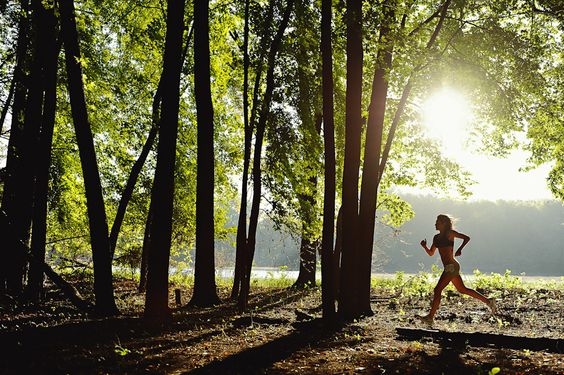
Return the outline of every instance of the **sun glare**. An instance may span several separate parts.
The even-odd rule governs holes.
[[[471,112],[469,104],[465,98],[457,91],[450,89],[443,89],[431,95],[423,104],[423,123],[425,131],[427,135],[440,141],[442,146],[445,151],[450,152],[462,147],[467,136],[468,131],[467,127],[471,119]]]

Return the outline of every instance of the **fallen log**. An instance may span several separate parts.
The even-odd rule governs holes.
[[[481,347],[490,347],[514,349],[520,350],[525,349],[536,351],[548,351],[556,353],[564,353],[564,338],[527,337],[490,333],[472,332],[474,333],[458,332],[452,332],[430,329],[422,329],[403,327],[397,327],[396,331],[399,340],[419,340],[425,338],[429,338],[439,341],[444,345],[459,346],[467,345]]]

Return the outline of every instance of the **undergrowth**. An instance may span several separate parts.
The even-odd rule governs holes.
[[[527,280],[521,276],[513,275],[511,270],[507,270],[502,274],[493,272],[488,274],[476,269],[472,275],[461,275],[466,285],[475,289],[490,292],[519,289],[524,290],[544,289],[549,290],[561,289],[564,285],[564,277],[556,278],[542,278]],[[392,295],[401,293],[403,297],[423,297],[428,295],[434,287],[442,271],[439,266],[433,265],[430,271],[421,271],[415,274],[410,274],[400,271],[390,276],[373,276],[371,280],[371,289],[383,291]],[[287,267],[283,266],[276,272],[268,272],[266,277],[251,277],[251,287],[268,288],[283,288],[292,286],[295,281],[289,274]],[[173,285],[193,286],[194,280],[193,273],[175,273],[170,275],[169,282]],[[216,284],[219,289],[231,288],[233,284],[233,277],[216,277]],[[139,275],[119,273],[114,273],[114,277],[128,279],[139,282]],[[321,284],[320,277],[317,277],[317,286]],[[447,289],[455,289],[450,283]]]

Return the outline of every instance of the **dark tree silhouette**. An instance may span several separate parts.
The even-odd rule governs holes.
[[[374,75],[372,85],[372,92],[367,125],[360,201],[359,224],[359,235],[360,243],[359,256],[360,276],[356,287],[359,291],[358,312],[363,315],[371,315],[370,296],[370,283],[372,259],[372,252],[378,189],[380,156],[382,148],[382,138],[388,89],[387,72],[391,69],[392,61],[392,47],[389,36],[395,19],[395,5],[392,1],[384,1],[382,6],[383,12],[382,20],[380,25],[379,46],[376,69]]]
[[[341,261],[339,303],[339,314],[344,320],[358,317],[359,290],[355,288],[358,278],[359,245],[358,238],[358,188],[361,144],[361,127],[362,123],[361,112],[362,82],[363,55],[362,40],[362,0],[347,0],[347,44],[346,48],[347,60],[346,113],[345,126],[345,153],[342,192],[342,233],[343,239]]]
[[[64,45],[68,84],[72,114],[79,151],[85,187],[94,269],[94,290],[96,302],[96,309],[99,314],[106,315],[112,315],[118,313],[114,298],[113,287],[112,264],[107,221],[100,177],[97,163],[93,137],[89,123],[82,79],[81,57],[77,32],[73,0],[60,0],[61,26]]]
[[[47,225],[47,203],[49,172],[51,161],[51,151],[56,108],[57,68],[58,57],[60,50],[60,44],[57,40],[57,21],[53,6],[45,8],[43,2],[38,1],[33,3],[33,11],[37,13],[36,17],[38,26],[37,42],[41,52],[37,54],[36,58],[40,59],[40,76],[36,83],[41,85],[42,95],[40,127],[37,142],[37,156],[34,170],[35,182],[33,196],[33,206],[31,251],[37,259],[44,262]],[[27,290],[29,298],[36,301],[40,299],[43,291],[44,272],[42,266],[38,266],[39,262],[32,262],[29,267]]]
[[[332,0],[322,0],[321,29],[321,42],[320,46],[322,59],[323,120],[324,140],[324,179],[325,183],[323,211],[323,226],[321,260],[322,286],[322,304],[323,318],[330,323],[335,319],[335,308],[336,294],[335,285],[336,273],[334,251],[335,211],[335,151],[334,128],[333,70],[332,57],[332,44],[331,40],[332,30]]]
[[[16,241],[21,241],[27,245],[29,240],[31,213],[22,206],[22,199],[27,207],[31,209],[31,196],[22,198],[22,194],[29,191],[21,188],[22,181],[26,179],[24,175],[32,174],[30,168],[24,168],[23,160],[25,153],[31,149],[26,144],[32,140],[25,136],[24,122],[27,103],[28,87],[26,83],[29,79],[31,67],[32,53],[30,53],[29,46],[31,37],[30,4],[29,0],[25,0],[20,2],[21,10],[18,25],[18,39],[16,49],[16,64],[14,71],[13,83],[14,87],[13,101],[11,109],[11,124],[6,163],[2,202],[2,208],[12,223],[11,236],[7,236],[2,232],[2,238],[12,238]],[[0,268],[0,291],[16,296],[22,292],[26,264],[25,259],[17,250],[17,244],[7,241],[2,245],[3,257]],[[26,212],[30,214],[25,218]]]
[[[132,191],[135,184],[150,150],[151,150],[156,137],[161,119],[160,114],[162,99],[162,74],[157,89],[153,97],[152,108],[152,126],[142,150],[136,162],[133,167],[121,198],[115,220],[110,233],[110,241],[112,248],[112,254],[115,249],[120,228],[128,202],[131,198]],[[145,228],[140,265],[140,277],[138,289],[141,292],[145,292],[146,288],[148,256],[148,250],[150,243],[150,225],[152,218],[152,210],[150,206],[145,223]],[[187,36],[182,59],[182,66],[185,61],[193,30],[192,26]]]
[[[247,207],[249,174],[249,170],[251,159],[251,153],[252,139],[257,110],[260,85],[263,67],[263,61],[266,55],[268,48],[268,36],[272,20],[274,1],[270,1],[264,24],[260,50],[261,54],[256,65],[255,79],[252,104],[249,117],[249,100],[248,96],[249,84],[248,79],[250,64],[248,47],[249,29],[249,0],[246,0],[245,7],[244,46],[244,76],[243,91],[244,131],[245,135],[244,142],[244,147],[243,170],[241,184],[241,196],[236,239],[236,255],[233,285],[231,295],[232,299],[238,298],[240,294],[248,260],[247,235]]]
[[[197,180],[196,203],[196,228],[195,273],[193,294],[190,304],[198,306],[210,306],[220,302],[216,289],[215,276],[214,235],[214,139],[213,109],[210,82],[209,18],[209,5],[208,0],[195,0],[194,5],[194,74],[197,115],[197,148]]]
[[[179,109],[179,90],[182,61],[182,40],[184,25],[184,0],[168,0],[167,5],[167,27],[163,63],[162,86],[162,114],[161,118],[155,175],[151,198],[150,242],[148,250],[148,263],[147,286],[144,315],[148,319],[155,322],[167,321],[172,317],[168,304],[168,279],[172,226],[172,216],[174,189],[174,172]]]

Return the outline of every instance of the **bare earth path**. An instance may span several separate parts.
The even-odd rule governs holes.
[[[498,367],[502,374],[564,374],[564,304],[560,290],[505,290],[498,297],[499,316],[495,317],[488,313],[484,305],[453,292],[446,292],[432,332],[414,320],[414,315],[426,311],[430,296],[389,298],[390,291],[374,290],[373,315],[331,330],[324,328],[318,319],[309,320],[307,316],[319,318],[320,290],[299,291],[284,289],[252,290],[251,313],[239,314],[233,302],[227,300],[228,290],[220,290],[225,303],[214,308],[198,309],[182,306],[175,308],[173,322],[165,327],[149,327],[142,319],[143,296],[136,293],[132,282],[120,282],[117,294],[122,316],[110,319],[94,319],[81,315],[56,293],[51,293],[49,303],[38,311],[29,306],[17,306],[7,301],[0,302],[0,374],[190,374],[449,374],[485,374]],[[408,337],[398,333],[398,328],[420,333],[420,337]],[[510,337],[505,341],[495,342],[494,337]],[[189,297],[190,290],[182,290],[184,299]],[[484,342],[473,340],[478,336],[487,337]],[[544,338],[547,345],[534,346]]]

